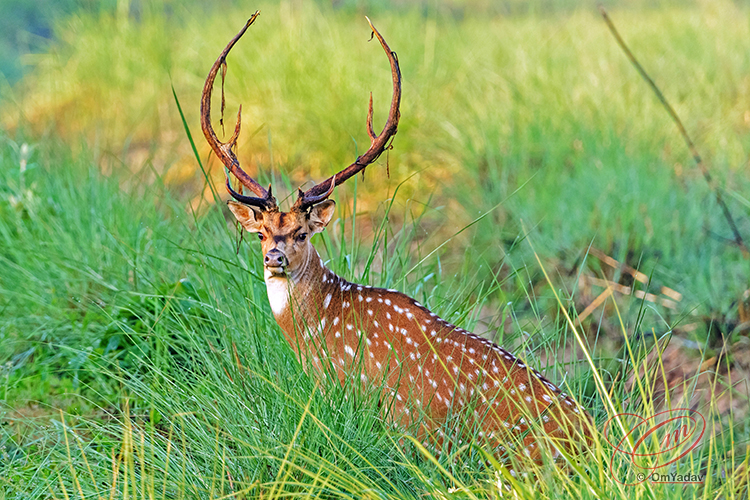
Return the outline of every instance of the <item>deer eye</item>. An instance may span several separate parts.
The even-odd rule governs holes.
[[[259,236],[260,241],[264,241],[265,239],[265,235],[261,233],[258,233],[258,238]]]
[[[305,241],[307,237],[307,233],[302,233],[298,235],[297,234],[296,240],[301,243]]]

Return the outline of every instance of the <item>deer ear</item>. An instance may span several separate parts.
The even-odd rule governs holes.
[[[255,233],[260,232],[263,221],[263,213],[260,209],[231,200],[227,200],[228,207],[245,230]]]
[[[308,216],[310,229],[311,229],[312,234],[322,232],[332,219],[335,208],[335,202],[332,200],[325,200],[311,208]]]

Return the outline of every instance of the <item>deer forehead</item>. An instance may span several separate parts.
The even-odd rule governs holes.
[[[299,232],[303,232],[307,231],[308,221],[306,214],[290,212],[278,212],[268,213],[264,214],[263,228],[266,232],[277,237],[282,237],[286,238],[296,236]]]

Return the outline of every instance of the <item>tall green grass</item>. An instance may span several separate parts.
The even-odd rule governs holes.
[[[320,493],[334,496],[347,491],[355,495],[370,490],[396,498],[427,486],[444,489],[439,469],[419,470],[430,462],[398,443],[403,437],[386,423],[373,396],[352,394],[351,388],[328,387],[324,391],[304,374],[269,313],[257,258],[257,241],[241,245],[237,255],[231,229],[216,206],[200,219],[185,215],[182,204],[159,184],[122,190],[120,176],[105,178],[88,162],[67,157],[65,146],[39,146],[35,151],[6,145],[3,149],[2,248],[2,304],[3,422],[3,491],[11,498],[107,494],[110,487],[125,499],[134,492],[182,498],[221,496],[229,491]],[[370,282],[383,283],[414,259],[404,252],[402,240],[409,241],[408,228],[405,237],[388,231],[396,249],[383,274],[371,275]],[[333,267],[346,274],[346,240],[328,242]],[[21,153],[33,161],[21,173]],[[53,410],[53,406],[65,407],[67,417]]]
[[[3,192],[0,202],[3,274],[0,278],[3,403],[0,409],[1,484],[4,498],[274,498],[291,496],[401,498],[429,495],[447,498],[504,497],[510,484],[519,496],[625,497],[631,491],[612,480],[608,462],[613,450],[600,441],[567,471],[552,465],[537,468],[531,476],[515,480],[495,462],[488,464],[478,449],[465,446],[439,454],[410,442],[408,430],[392,426],[376,398],[353,385],[326,385],[305,375],[270,315],[260,274],[257,240],[253,239],[236,246],[234,230],[216,205],[200,218],[184,212],[184,204],[160,184],[133,183],[123,190],[121,176],[104,177],[86,157],[71,158],[63,145],[39,144],[33,151],[7,143],[2,149]],[[637,490],[644,496],[731,495],[746,485],[743,451],[733,443],[747,441],[747,430],[708,405],[704,411],[716,427],[700,447],[680,463],[681,470],[709,476],[706,486],[647,485]],[[388,229],[390,251],[368,249],[384,260],[383,273],[357,266],[347,240],[334,227],[327,239],[316,243],[334,269],[369,283],[388,283],[423,257],[410,251],[413,231],[407,224],[397,234]],[[586,402],[600,426],[611,412],[610,402],[643,415],[655,411],[648,389],[661,374],[648,369],[637,388],[612,385],[608,397],[599,391],[584,397],[585,376],[557,377],[554,365],[544,371],[578,398]],[[446,280],[433,260],[419,268],[420,275],[435,273],[435,286],[426,288],[420,280],[401,282],[404,290],[462,324],[472,327],[472,315],[494,295],[496,287],[479,292],[479,301],[442,299],[452,291],[472,290],[471,279]],[[634,352],[622,377],[638,371],[644,366],[643,352]],[[544,368],[534,351],[524,351],[532,364]],[[515,335],[503,339],[505,345],[517,345],[524,340]],[[20,155],[30,160],[21,178]]]

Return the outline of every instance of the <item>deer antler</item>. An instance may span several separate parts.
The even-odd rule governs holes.
[[[304,211],[313,205],[325,200],[332,193],[334,188],[364,169],[378,158],[388,146],[389,141],[396,134],[400,113],[399,109],[401,96],[401,73],[396,53],[392,51],[384,39],[367,17],[369,25],[386,53],[390,63],[393,82],[393,93],[389,116],[383,129],[379,135],[375,134],[372,123],[373,115],[373,108],[372,93],[370,97],[366,124],[368,134],[371,140],[370,148],[356,159],[353,163],[336,174],[321,182],[304,192],[300,191],[296,202],[291,210]]]
[[[271,185],[267,190],[261,186],[242,169],[233,150],[236,146],[241,126],[241,105],[239,109],[234,133],[228,142],[222,143],[218,138],[211,124],[211,98],[214,81],[219,70],[226,62],[226,57],[237,42],[253,23],[260,13],[256,11],[241,30],[229,43],[212,66],[205,83],[201,101],[201,126],[207,141],[217,156],[229,171],[246,187],[255,193],[258,197],[245,196],[234,191],[231,186],[228,175],[226,185],[229,192],[234,198],[243,203],[260,207],[266,211],[272,211],[277,210],[276,201],[272,194]]]

